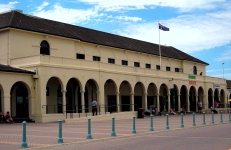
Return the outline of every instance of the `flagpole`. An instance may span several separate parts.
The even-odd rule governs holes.
[[[159,35],[159,49],[160,61],[160,70],[161,68],[161,53],[160,40],[160,35],[159,22],[158,23]]]

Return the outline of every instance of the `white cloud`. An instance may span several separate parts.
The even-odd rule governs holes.
[[[157,6],[167,7],[171,7],[179,9],[181,11],[189,11],[195,9],[212,9],[216,7],[217,3],[221,3],[226,1],[224,0],[115,0],[80,0],[78,1],[84,2],[88,4],[95,5],[99,7],[108,11],[116,11],[134,9],[138,9],[153,8]]]
[[[52,9],[48,10],[43,10],[43,9],[39,11],[32,12],[33,15],[44,18],[53,20],[67,23],[72,24],[79,24],[77,23],[82,22],[89,21],[92,17],[96,18],[97,17],[101,17],[104,15],[102,14],[98,14],[98,10],[93,9],[89,9],[83,10],[75,9],[65,8],[59,5],[60,4],[55,4]]]
[[[231,20],[230,7],[229,9],[222,11],[201,15],[195,14],[197,15],[184,15],[174,18],[167,20],[159,21],[164,25],[170,28],[170,31],[160,31],[160,43],[164,45],[172,45],[175,47],[188,53],[201,50],[208,49],[224,45],[229,43],[231,39],[231,26],[230,28]],[[152,23],[135,24],[128,26],[124,27],[120,32],[118,29],[118,33],[122,35],[155,43],[159,43],[159,33],[157,25],[157,21]],[[221,12],[224,16],[220,16]]]
[[[18,1],[12,1],[14,2],[10,2],[7,4],[0,4],[0,12],[2,12],[10,10],[15,8],[15,5],[19,3]]]
[[[223,52],[221,56],[216,59],[219,61],[230,61],[230,65],[231,63],[231,49],[227,51],[224,52],[224,54]]]
[[[139,17],[135,17],[123,16],[116,16],[115,18],[121,21],[128,21],[137,22],[142,20],[143,19]]]
[[[40,11],[45,7],[49,5],[49,3],[45,1],[42,3],[43,4],[37,7],[37,11]]]

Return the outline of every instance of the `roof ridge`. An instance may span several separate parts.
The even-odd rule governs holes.
[[[11,17],[9,21],[9,24],[7,25],[11,26],[14,16],[16,11],[14,10],[10,12],[12,12],[12,13]]]

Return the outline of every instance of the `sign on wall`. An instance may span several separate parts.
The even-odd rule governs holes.
[[[192,75],[188,75],[188,79],[196,79],[196,76]]]
[[[189,81],[189,85],[196,85],[196,81]]]

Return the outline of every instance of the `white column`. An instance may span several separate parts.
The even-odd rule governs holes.
[[[133,112],[134,110],[134,93],[130,93],[130,98],[131,102],[132,106],[131,104],[132,110]]]
[[[66,90],[62,90],[62,101],[63,109],[63,113],[66,113]]]
[[[178,112],[180,112],[181,105],[180,100],[180,94],[176,95],[178,96]]]
[[[157,94],[157,110],[160,111],[160,105],[159,98],[159,94]]]
[[[171,101],[170,96],[172,94],[168,93],[168,112],[170,112],[171,105],[170,101],[170,99]]]
[[[98,105],[97,112],[98,110],[98,115],[101,114],[105,114],[105,103],[104,90],[100,90],[103,92],[97,91],[96,92],[97,96],[98,100],[97,101]]]
[[[145,111],[147,108],[147,97],[148,93],[144,93],[144,103]]]
[[[84,102],[85,98],[84,95],[85,91],[81,91],[81,105],[82,113],[86,112],[85,111],[85,100]]]
[[[116,95],[117,105],[117,112],[120,112],[120,93],[118,92],[116,93],[117,97]]]

